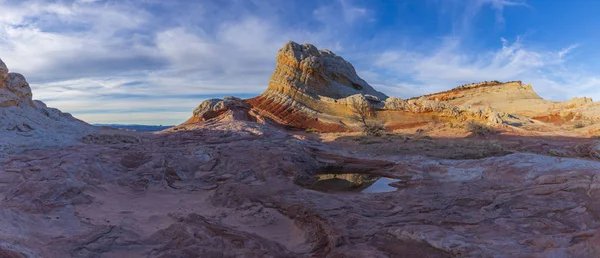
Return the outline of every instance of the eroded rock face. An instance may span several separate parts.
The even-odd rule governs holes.
[[[211,99],[203,101],[193,112],[193,117],[197,118],[201,121],[205,121],[216,117],[220,115],[229,110],[236,109],[248,109],[249,107],[242,99],[234,97],[226,97],[222,99]]]
[[[24,76],[20,74],[16,73],[9,73],[9,70],[4,62],[0,58],[0,107],[4,107],[20,105],[32,105],[32,94],[31,89]]]
[[[18,98],[22,99],[31,100],[32,96],[32,92],[31,89],[24,76],[20,74],[16,73],[10,73],[6,82],[6,86],[8,90],[15,94]]]
[[[318,50],[314,45],[308,44],[300,44],[290,41],[283,46],[277,53],[277,66],[269,84],[268,89],[283,93],[292,96],[296,94],[304,94],[316,98],[323,96],[336,99],[346,97],[357,94],[367,94],[375,96],[381,99],[388,98],[384,94],[377,91],[357,75],[353,66],[341,57],[326,49],[322,50]]]
[[[4,81],[8,75],[8,71],[9,71],[5,63],[0,59],[0,89],[1,87],[2,89],[1,85],[2,86]]]
[[[348,107],[346,98],[351,98],[358,95],[376,102],[380,102],[387,99],[386,95],[373,89],[370,85],[358,76],[353,66],[341,57],[328,50],[318,50],[315,46],[308,44],[300,44],[290,41],[279,50],[276,57],[277,65],[266,91],[258,97],[250,99],[246,102],[254,107],[261,115],[269,118],[281,124],[306,129],[313,129],[330,132],[347,130],[346,126],[340,123],[336,116],[348,117],[351,113]]]

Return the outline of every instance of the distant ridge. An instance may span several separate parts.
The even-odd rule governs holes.
[[[173,125],[169,125],[165,126],[161,125],[158,126],[154,125],[150,125],[128,124],[94,124],[94,126],[101,126],[113,128],[117,129],[126,130],[145,132],[150,132],[161,131],[173,127]]]

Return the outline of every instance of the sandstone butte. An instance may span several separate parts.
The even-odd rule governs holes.
[[[95,127],[35,100],[24,76],[11,72],[0,60],[0,257],[600,257],[600,145],[596,139],[598,135],[599,104],[588,98],[576,98],[562,103],[540,99],[531,86],[518,81],[504,83],[495,81],[464,85],[444,92],[408,99],[390,97],[377,91],[357,75],[352,65],[330,51],[289,41],[277,54],[277,65],[265,93],[247,100],[231,97],[203,101],[186,123],[158,133],[143,133]],[[385,124],[384,136],[362,136],[352,106],[356,103],[366,104],[376,110],[372,118]],[[390,192],[367,192],[382,182]]]

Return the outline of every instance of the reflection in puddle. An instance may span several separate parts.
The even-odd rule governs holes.
[[[389,184],[400,181],[399,179],[387,178],[380,178],[367,188],[361,191],[361,192],[366,193],[374,193],[389,192],[397,190],[398,189],[394,187],[389,185]]]
[[[349,173],[347,174],[321,174],[316,176],[317,182],[312,187],[311,189],[326,192],[352,192],[373,193],[390,192],[398,189],[388,184],[400,181],[399,179],[387,178],[372,175],[353,173]]]

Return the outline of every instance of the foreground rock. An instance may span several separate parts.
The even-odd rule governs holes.
[[[600,207],[594,203],[600,196],[600,162],[527,153],[518,153],[479,159],[449,160],[410,154],[395,155],[390,153],[373,157],[371,151],[329,143],[255,122],[221,121],[203,125],[195,130],[150,135],[136,134],[138,141],[113,141],[106,136],[84,145],[52,150],[38,150],[15,155],[0,164],[0,251],[31,257],[355,257],[597,257],[600,253],[593,247],[600,244]],[[399,190],[385,193],[321,192],[311,190],[317,173],[362,173],[401,179],[393,185]]]

